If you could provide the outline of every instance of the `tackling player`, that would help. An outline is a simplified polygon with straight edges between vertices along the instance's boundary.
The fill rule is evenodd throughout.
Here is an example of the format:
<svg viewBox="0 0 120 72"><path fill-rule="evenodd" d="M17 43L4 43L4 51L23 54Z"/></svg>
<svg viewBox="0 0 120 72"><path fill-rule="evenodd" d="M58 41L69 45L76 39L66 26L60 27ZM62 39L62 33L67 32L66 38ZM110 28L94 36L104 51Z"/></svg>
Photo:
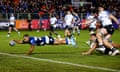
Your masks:
<svg viewBox="0 0 120 72"><path fill-rule="evenodd" d="M23 40L11 40L14 42L18 44L30 44L30 48L28 52L27 51L27 55L28 55L32 54L33 50L34 50L35 46L39 46L50 45L70 45L70 44L74 46L76 45L76 43L74 39L74 37L68 38L61 38L55 39L52 37L48 36L38 37L34 37L30 36L27 34L26 33L23 37Z"/></svg>
<svg viewBox="0 0 120 72"><path fill-rule="evenodd" d="M113 20L118 24L119 24L120 27L119 21L115 18L117 17L115 17L111 14L106 11L105 11L103 6L99 6L98 10L99 10L98 18L101 23L100 23L102 27L97 33L97 35L96 35L98 40L99 46L100 48L104 47L103 44L104 41L103 40L102 38L105 36L105 39L104 40L106 40L110 39L113 33L114 33L114 29L112 24L112 20ZM114 49L113 45L111 48L112 51L116 51L116 49Z"/></svg>
<svg viewBox="0 0 120 72"><path fill-rule="evenodd" d="M117 51L118 52L113 52L110 48L111 45L113 45L115 49L116 48L120 48L120 44L117 44L111 41L112 40L106 40L108 41L104 42L104 48L99 48L98 44L98 40L97 39L96 34L91 34L90 37L91 42L89 46L90 46L90 49L88 51L84 52L82 52L82 55L88 55L93 54L91 53L95 50L101 52L101 53L109 55L114 56L117 54L120 54L119 50L117 49L116 49Z"/></svg>

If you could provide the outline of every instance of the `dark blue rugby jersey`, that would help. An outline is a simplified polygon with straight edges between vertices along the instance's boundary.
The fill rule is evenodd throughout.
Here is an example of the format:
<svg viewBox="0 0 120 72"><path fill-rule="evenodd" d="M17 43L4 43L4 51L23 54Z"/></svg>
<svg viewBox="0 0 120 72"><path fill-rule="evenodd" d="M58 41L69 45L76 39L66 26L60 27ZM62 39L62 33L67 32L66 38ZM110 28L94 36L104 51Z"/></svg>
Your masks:
<svg viewBox="0 0 120 72"><path fill-rule="evenodd" d="M54 39L51 37L46 36L42 37L30 37L29 39L29 43L32 45L37 45L38 46L48 44L53 44L54 43Z"/></svg>

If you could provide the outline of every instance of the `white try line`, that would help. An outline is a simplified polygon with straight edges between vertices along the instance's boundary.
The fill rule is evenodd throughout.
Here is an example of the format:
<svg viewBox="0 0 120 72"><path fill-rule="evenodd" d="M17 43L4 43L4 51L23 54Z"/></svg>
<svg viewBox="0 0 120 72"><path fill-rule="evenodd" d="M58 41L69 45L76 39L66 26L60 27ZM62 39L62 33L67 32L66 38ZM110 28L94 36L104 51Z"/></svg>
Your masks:
<svg viewBox="0 0 120 72"><path fill-rule="evenodd" d="M35 60L43 61L55 63L62 64L75 66L80 67L92 69L96 69L101 70L115 72L120 72L120 70L113 69L101 67L92 66L86 65L78 64L67 62L57 61L48 59L44 59L32 57L28 56L18 55L13 54L3 53L0 52L1 55L4 55L14 57L18 57L30 59Z"/></svg>

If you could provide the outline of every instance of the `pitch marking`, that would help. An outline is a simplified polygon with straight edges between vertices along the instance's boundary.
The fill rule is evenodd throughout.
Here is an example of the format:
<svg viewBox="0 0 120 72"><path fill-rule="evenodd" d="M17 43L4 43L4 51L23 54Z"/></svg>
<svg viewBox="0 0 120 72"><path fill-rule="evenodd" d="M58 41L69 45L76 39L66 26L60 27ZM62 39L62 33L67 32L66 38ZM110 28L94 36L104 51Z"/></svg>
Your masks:
<svg viewBox="0 0 120 72"><path fill-rule="evenodd" d="M28 56L18 55L6 53L2 53L0 52L1 55L4 55L14 57L18 57L30 59L34 60L45 61L55 63L61 64L70 65L74 66L87 68L91 69L95 69L107 71L116 72L120 72L120 70L113 69L109 68L99 67L86 65L78 64L67 62L58 61L47 59L37 58Z"/></svg>

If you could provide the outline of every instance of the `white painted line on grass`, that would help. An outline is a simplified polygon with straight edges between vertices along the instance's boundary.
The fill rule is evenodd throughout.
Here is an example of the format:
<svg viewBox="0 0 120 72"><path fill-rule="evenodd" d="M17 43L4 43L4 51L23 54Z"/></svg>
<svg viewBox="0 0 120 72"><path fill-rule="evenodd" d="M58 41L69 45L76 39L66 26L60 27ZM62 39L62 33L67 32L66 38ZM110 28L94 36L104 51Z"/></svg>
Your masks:
<svg viewBox="0 0 120 72"><path fill-rule="evenodd" d="M14 57L18 57L30 59L34 60L45 61L55 63L69 65L76 66L85 68L94 69L107 71L116 72L120 72L120 70L113 69L109 68L99 67L86 65L78 64L67 62L57 61L48 59L44 59L32 57L28 56L18 55L6 53L2 53L0 52L1 55L5 55Z"/></svg>

